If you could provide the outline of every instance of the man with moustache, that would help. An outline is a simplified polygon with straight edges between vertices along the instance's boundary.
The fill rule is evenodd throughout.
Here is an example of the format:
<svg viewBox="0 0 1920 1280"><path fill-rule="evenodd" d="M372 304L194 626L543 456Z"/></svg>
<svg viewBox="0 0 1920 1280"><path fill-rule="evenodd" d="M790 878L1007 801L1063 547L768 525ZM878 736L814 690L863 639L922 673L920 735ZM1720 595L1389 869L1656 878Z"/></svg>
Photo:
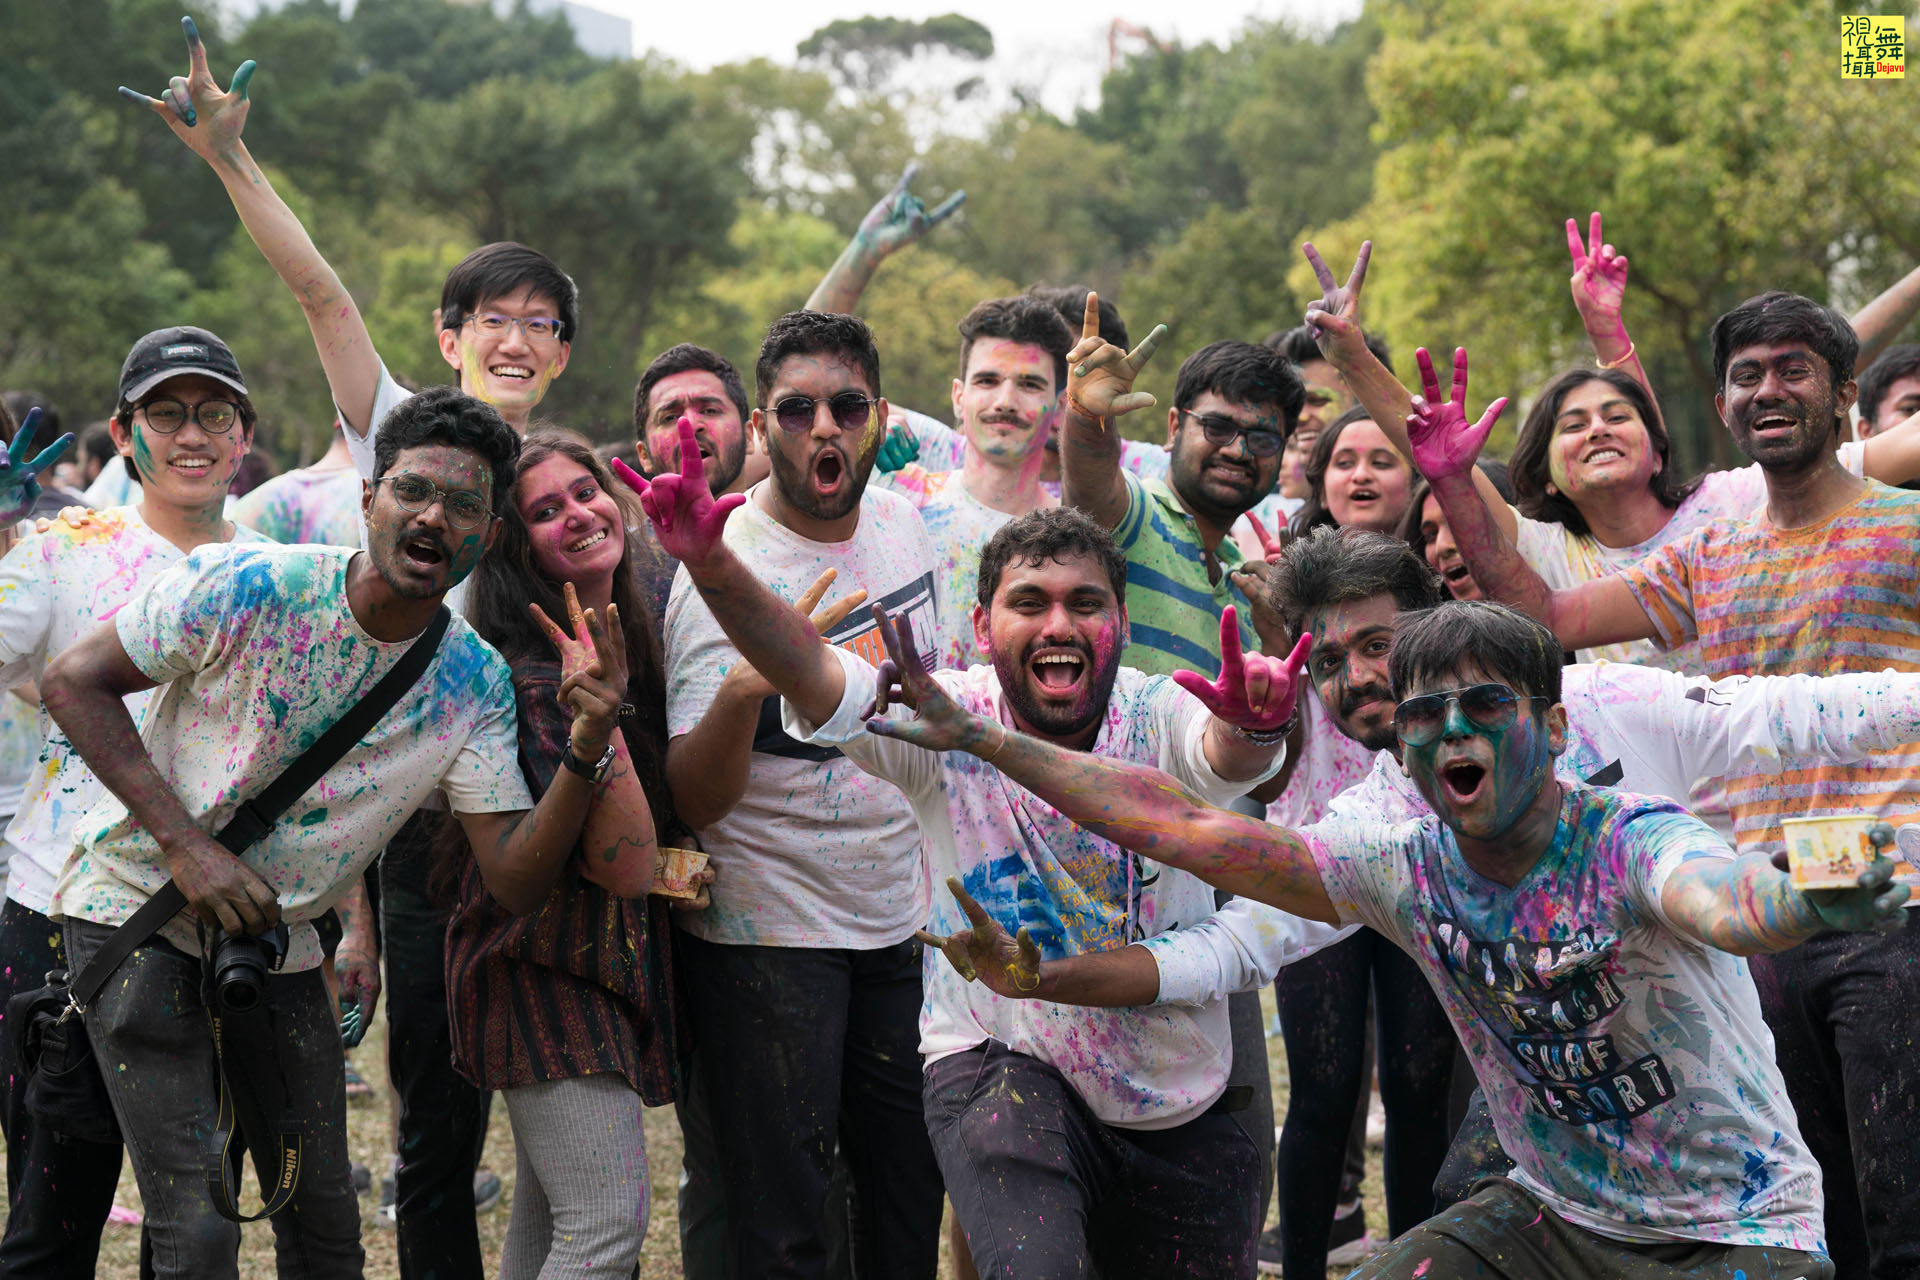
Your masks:
<svg viewBox="0 0 1920 1280"><path fill-rule="evenodd" d="M1251 1270L1259 1204L1260 1149L1226 1099L1230 1036L1224 997L1194 1010L1047 1009L1003 999L936 962L929 971L919 1048L926 1054L925 1119L974 1262L983 1276L1081 1275L1089 1259L1104 1273L1238 1276ZM733 503L712 500L696 466L652 482L645 502L663 542L683 558L691 582L744 654L784 696L784 725L808 743L834 744L869 773L903 790L919 819L920 846L930 871L954 887L958 901L936 894L934 928L961 929L982 904L1020 922L1026 974L1040 956L1062 957L1195 924L1213 912L1213 892L1191 876L1148 867L1001 783L989 767L963 756L932 757L868 734L868 717L884 710L899 667L824 643L732 550L721 532ZM1124 668L1126 565L1109 535L1079 511L1054 507L1012 519L981 551L971 628L992 665L940 670L930 678L1012 738L1031 734L1080 752L1163 765L1213 800L1224 803L1276 769L1293 704L1282 662L1239 654L1231 613L1221 629L1229 653L1218 683L1185 671L1173 680ZM902 625L899 661L921 667L911 625Z"/></svg>
<svg viewBox="0 0 1920 1280"><path fill-rule="evenodd" d="M1669 648L1695 640L1708 675L1826 674L1838 671L1920 671L1920 570L1912 553L1920 527L1920 496L1853 475L1837 459L1837 449L1855 394L1856 333L1843 317L1806 297L1772 291L1747 300L1717 320L1712 333L1718 409L1738 448L1764 471L1768 502L1747 521L1709 525L1611 577L1552 592L1513 550L1474 489L1469 471L1495 415L1469 425L1461 405L1417 402L1407 424L1416 464L1430 480L1473 576L1485 592L1545 622L1568 648L1649 637ZM1909 913L1902 928L1868 939L1828 933L1786 955L1755 960L1755 979L1800 1122L1824 1175L1830 1250L1842 1275L1910 1275L1920 1260L1920 1110L1882 1103L1920 1094L1920 1067L1911 1050L1920 1004L1920 930ZM1919 743L1853 763L1813 762L1775 778L1733 778L1727 800L1741 849L1778 851L1781 816L1876 815L1895 823L1920 815Z"/></svg>
<svg viewBox="0 0 1920 1280"><path fill-rule="evenodd" d="M903 797L830 747L800 742L782 730L776 705L760 713L746 791L726 813L700 830L701 844L722 868L709 910L681 917L680 950L698 1041L717 1050L696 1061L715 1119L736 1275L820 1276L825 1268L822 1207L836 1142L845 1154L862 1211L852 1240L853 1256L877 1275L931 1278L936 1268L942 1185L920 1114L916 1023L921 1001L920 948L913 935L930 911L913 813ZM741 508L726 530L727 545L784 600L796 600L827 569L837 570L837 591L864 590L931 642L938 626L931 552L919 517L905 498L867 487L888 414L872 334L857 317L800 311L775 320L760 350L751 423L772 462L770 478L725 501ZM682 565L667 611L669 774L678 777L734 746L713 736L707 712L741 657ZM850 618L827 630L827 641L880 659L872 621ZM701 463L696 429L683 419L678 454L682 472Z"/></svg>

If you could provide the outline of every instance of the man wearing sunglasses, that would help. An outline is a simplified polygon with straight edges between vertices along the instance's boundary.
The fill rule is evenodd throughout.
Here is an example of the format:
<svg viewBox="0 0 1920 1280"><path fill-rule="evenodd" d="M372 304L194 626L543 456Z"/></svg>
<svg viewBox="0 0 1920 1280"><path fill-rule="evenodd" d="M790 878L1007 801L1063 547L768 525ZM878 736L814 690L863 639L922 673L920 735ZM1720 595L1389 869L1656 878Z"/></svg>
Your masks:
<svg viewBox="0 0 1920 1280"><path fill-rule="evenodd" d="M918 718L874 727L927 749L975 754L1091 830L1156 861L1304 919L1371 926L1411 954L1442 1001L1489 1097L1495 1127L1517 1168L1398 1240L1355 1273L1364 1279L1746 1274L1826 1278L1819 1171L1802 1140L1742 956L1791 948L1826 930L1872 930L1895 920L1908 894L1883 856L1850 889L1802 892L1767 857L1738 857L1712 829L1674 804L1555 778L1555 761L1570 745L1558 644L1545 628L1497 605L1455 601L1392 621L1388 678L1405 768L1429 813L1405 822L1383 813L1336 815L1295 833L1206 805L1166 774L1016 736L1007 738L912 671L902 682ZM1016 991L1001 975L1016 947L999 920L978 920L963 945L982 980ZM1087 991L1087 956L1039 964L1037 992Z"/></svg>
<svg viewBox="0 0 1920 1280"><path fill-rule="evenodd" d="M698 829L702 845L724 869L707 911L682 915L679 948L697 1040L717 1051L697 1054L694 1070L710 1101L736 1274L822 1276L827 1262L822 1215L835 1144L844 1152L863 1213L854 1249L879 1276L932 1277L936 1266L942 1187L919 1110L918 1017L922 993L917 929L927 921L929 906L913 812L897 789L865 774L836 748L799 742L781 727L777 698L758 702L746 722L719 713L723 685L741 657L682 565L666 613L670 778L711 776L747 735L754 747L744 790L724 814ZM905 497L867 486L888 414L873 335L857 317L800 310L773 322L756 363L752 429L765 443L772 474L748 490L724 532L727 547L783 599L793 602L828 569L836 570L835 593L858 591L898 612L930 646L938 631L932 555L923 523ZM882 655L871 618L860 612L828 629L825 640L878 661ZM681 418L676 452L682 471L703 460L693 419Z"/></svg>

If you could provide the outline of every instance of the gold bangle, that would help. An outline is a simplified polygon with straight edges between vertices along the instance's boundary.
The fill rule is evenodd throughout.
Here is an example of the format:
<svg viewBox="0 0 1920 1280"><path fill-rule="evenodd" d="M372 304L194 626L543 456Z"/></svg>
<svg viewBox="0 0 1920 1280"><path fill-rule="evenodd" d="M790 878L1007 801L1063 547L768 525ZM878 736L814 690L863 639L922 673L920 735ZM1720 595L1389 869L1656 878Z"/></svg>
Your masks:
<svg viewBox="0 0 1920 1280"><path fill-rule="evenodd" d="M1630 338L1628 350L1618 359L1611 362L1598 360L1597 365L1600 370L1612 370L1620 367L1634 358L1635 346Z"/></svg>

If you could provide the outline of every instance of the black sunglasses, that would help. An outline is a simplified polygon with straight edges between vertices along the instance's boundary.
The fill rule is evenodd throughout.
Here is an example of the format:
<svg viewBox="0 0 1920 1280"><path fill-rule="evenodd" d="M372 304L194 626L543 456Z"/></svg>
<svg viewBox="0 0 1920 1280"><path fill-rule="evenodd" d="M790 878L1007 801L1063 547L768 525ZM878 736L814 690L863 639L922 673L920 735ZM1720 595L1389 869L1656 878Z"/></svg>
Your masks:
<svg viewBox="0 0 1920 1280"><path fill-rule="evenodd" d="M1285 440L1280 433L1264 428L1246 427L1232 419L1213 415L1202 415L1183 409L1182 413L1198 422L1204 438L1216 447L1227 447L1237 437L1244 438L1246 451L1250 456L1262 458L1273 457L1281 451Z"/></svg>
<svg viewBox="0 0 1920 1280"><path fill-rule="evenodd" d="M878 400L855 391L845 391L825 400L835 422L842 431L851 433L864 429L867 424L871 408ZM771 406L774 417L782 430L793 433L802 433L812 428L819 399L795 395L785 398Z"/></svg>
<svg viewBox="0 0 1920 1280"><path fill-rule="evenodd" d="M1543 699L1538 695L1520 695L1502 683L1484 683L1469 687L1420 695L1400 702L1394 712L1393 722L1399 741L1410 747L1426 746L1443 734L1451 704L1457 702L1468 723L1479 730L1502 731L1515 721L1520 703Z"/></svg>

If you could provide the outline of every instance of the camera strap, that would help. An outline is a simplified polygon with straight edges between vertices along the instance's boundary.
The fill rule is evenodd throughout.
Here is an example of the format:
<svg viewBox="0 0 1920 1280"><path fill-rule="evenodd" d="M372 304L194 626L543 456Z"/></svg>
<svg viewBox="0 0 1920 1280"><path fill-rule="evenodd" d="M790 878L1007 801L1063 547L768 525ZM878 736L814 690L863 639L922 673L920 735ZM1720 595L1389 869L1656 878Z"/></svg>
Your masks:
<svg viewBox="0 0 1920 1280"><path fill-rule="evenodd" d="M208 1004L219 1074L218 1114L202 1150L206 1187L216 1210L231 1222L250 1222L270 1217L288 1205L298 1185L303 1155L302 1126L287 1093L269 1006L265 1001L248 1013L225 1012L214 998ZM443 605L395 666L257 796L242 804L214 838L237 857L271 830L275 822L357 744L417 681L437 651L450 622L450 611ZM238 1206L241 1160L251 1149L264 1203L256 1214L242 1214ZM163 893L180 894L170 881Z"/></svg>

